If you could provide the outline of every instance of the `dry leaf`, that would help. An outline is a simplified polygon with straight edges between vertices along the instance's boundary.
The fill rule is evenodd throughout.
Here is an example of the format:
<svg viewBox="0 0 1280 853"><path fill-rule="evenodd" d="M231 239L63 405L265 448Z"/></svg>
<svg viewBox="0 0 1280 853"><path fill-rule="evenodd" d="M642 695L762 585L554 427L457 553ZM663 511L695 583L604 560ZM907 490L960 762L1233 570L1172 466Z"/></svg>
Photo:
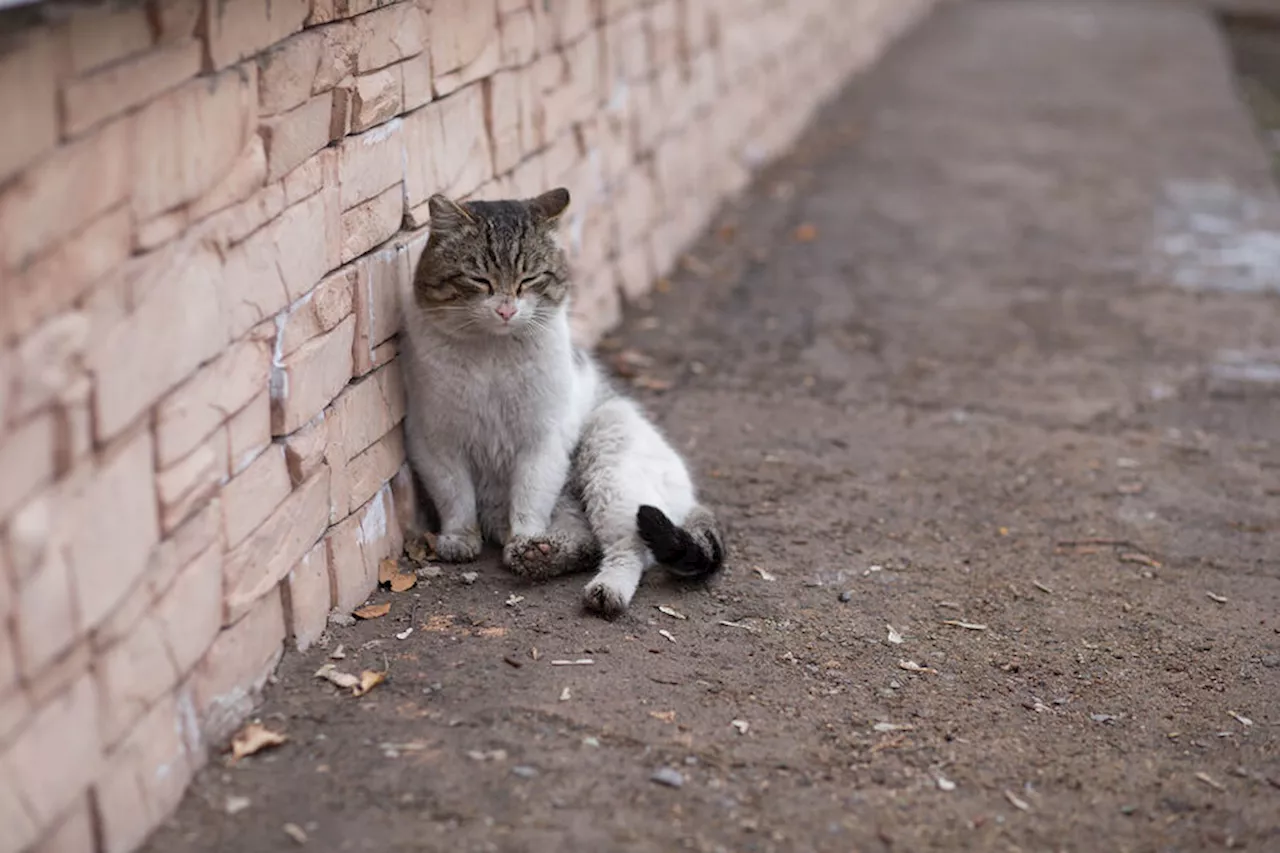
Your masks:
<svg viewBox="0 0 1280 853"><path fill-rule="evenodd" d="M1215 780L1202 770L1194 774L1197 779L1207 785L1219 791L1225 791L1227 790L1225 786Z"/></svg>
<svg viewBox="0 0 1280 853"><path fill-rule="evenodd" d="M268 729L259 723L250 723L240 730L234 737L231 743L232 763L246 756L252 755L264 749L280 745L288 741L286 736Z"/></svg>
<svg viewBox="0 0 1280 853"><path fill-rule="evenodd" d="M761 579L768 582L776 581L776 576L762 567L753 567L751 570L758 574Z"/></svg>
<svg viewBox="0 0 1280 853"><path fill-rule="evenodd" d="M361 619L369 620L385 616L391 609L391 602L384 602L379 604L373 604L364 606L353 611L353 615Z"/></svg>
<svg viewBox="0 0 1280 853"><path fill-rule="evenodd" d="M1253 725L1253 721L1251 719L1244 716L1233 711L1228 711L1229 715L1242 725L1246 727L1249 727Z"/></svg>
<svg viewBox="0 0 1280 853"><path fill-rule="evenodd" d="M390 585L392 591L398 593L404 592L415 586L417 579L416 575L411 573L399 573L392 578Z"/></svg>
<svg viewBox="0 0 1280 853"><path fill-rule="evenodd" d="M1006 799L1016 808L1025 812L1030 812L1031 808L1029 804L1017 796L1013 792L1006 790L1003 792Z"/></svg>
<svg viewBox="0 0 1280 853"><path fill-rule="evenodd" d="M428 617L422 628L424 630L432 632L445 632L452 630L455 617L451 614L439 614Z"/></svg>
<svg viewBox="0 0 1280 853"><path fill-rule="evenodd" d="M904 641L902 636L898 631L894 629L892 625L887 625L886 627L888 632L887 637L888 642L892 644L902 644Z"/></svg>
<svg viewBox="0 0 1280 853"><path fill-rule="evenodd" d="M368 670L364 670L361 674L359 681L353 688L353 695L359 697L364 695L386 680L386 672Z"/></svg>
<svg viewBox="0 0 1280 853"><path fill-rule="evenodd" d="M392 591L397 592L405 592L416 584L417 578L415 573L401 571L398 560L389 557L381 561L379 565L379 584L389 584Z"/></svg>
<svg viewBox="0 0 1280 853"><path fill-rule="evenodd" d="M340 671L336 668L334 664L326 663L315 672L314 677L326 679L335 685L341 688L353 688L359 684L359 679L354 675Z"/></svg>
<svg viewBox="0 0 1280 853"><path fill-rule="evenodd" d="M942 624L961 628L969 630L982 631L988 630L988 625L977 623L971 623L959 620L943 620Z"/></svg>
<svg viewBox="0 0 1280 853"><path fill-rule="evenodd" d="M680 620L687 620L687 616L666 605L657 605L656 608L657 609L664 614Z"/></svg>
<svg viewBox="0 0 1280 853"><path fill-rule="evenodd" d="M676 714L675 710L671 710L667 711L650 711L649 714L653 718L666 723L674 723Z"/></svg>
<svg viewBox="0 0 1280 853"><path fill-rule="evenodd" d="M507 628L500 626L490 626L492 627L481 628L477 630L476 635L480 637L491 638L500 638L506 636L507 632Z"/></svg>
<svg viewBox="0 0 1280 853"><path fill-rule="evenodd" d="M399 573L398 562L394 557L383 558L379 565L378 582L381 584L389 583L394 576Z"/></svg>
<svg viewBox="0 0 1280 853"><path fill-rule="evenodd" d="M669 631L662 629L657 632L671 643L676 643L677 641L673 635Z"/></svg>
<svg viewBox="0 0 1280 853"><path fill-rule="evenodd" d="M302 828L293 823L285 823L282 828L284 833L294 840L298 845L305 845L309 838Z"/></svg>
<svg viewBox="0 0 1280 853"><path fill-rule="evenodd" d="M796 228L793 235L796 242L805 243L813 242L818 237L818 230L816 226L811 223L803 223Z"/></svg>
<svg viewBox="0 0 1280 853"><path fill-rule="evenodd" d="M1127 552L1119 555L1119 561L1127 563L1134 563L1147 566L1153 568L1161 568L1162 564L1158 561L1145 554L1137 552Z"/></svg>

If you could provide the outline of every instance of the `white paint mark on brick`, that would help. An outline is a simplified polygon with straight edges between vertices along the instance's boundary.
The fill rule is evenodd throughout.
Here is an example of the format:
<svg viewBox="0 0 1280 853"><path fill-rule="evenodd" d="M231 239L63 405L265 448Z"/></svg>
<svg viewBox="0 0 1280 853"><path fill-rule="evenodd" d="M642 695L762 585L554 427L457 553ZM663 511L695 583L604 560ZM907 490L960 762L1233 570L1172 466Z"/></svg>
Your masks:
<svg viewBox="0 0 1280 853"><path fill-rule="evenodd" d="M386 495L389 490L389 486L384 486L371 501L359 524L359 541L361 545L377 542L386 536L387 528Z"/></svg>
<svg viewBox="0 0 1280 853"><path fill-rule="evenodd" d="M385 140L402 127L404 122L402 118L398 117L361 134L357 137L365 147L377 144Z"/></svg>
<svg viewBox="0 0 1280 853"><path fill-rule="evenodd" d="M1187 289L1257 293L1269 291L1280 293L1280 201L1248 195L1227 184L1178 182L1165 186L1166 202L1156 213L1151 272Z"/></svg>

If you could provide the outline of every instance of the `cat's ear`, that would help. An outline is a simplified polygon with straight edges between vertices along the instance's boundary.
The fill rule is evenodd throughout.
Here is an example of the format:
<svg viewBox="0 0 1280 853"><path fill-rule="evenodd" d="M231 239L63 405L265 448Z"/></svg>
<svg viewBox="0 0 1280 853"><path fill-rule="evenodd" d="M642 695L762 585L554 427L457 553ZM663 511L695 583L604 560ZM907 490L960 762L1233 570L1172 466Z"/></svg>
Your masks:
<svg viewBox="0 0 1280 853"><path fill-rule="evenodd" d="M554 224L570 203L570 194L566 188L560 187L544 193L529 201L529 208L535 220L540 223Z"/></svg>
<svg viewBox="0 0 1280 853"><path fill-rule="evenodd" d="M428 201L430 228L432 232L442 233L454 231L475 223L474 218L463 206L441 194L436 194L431 196Z"/></svg>

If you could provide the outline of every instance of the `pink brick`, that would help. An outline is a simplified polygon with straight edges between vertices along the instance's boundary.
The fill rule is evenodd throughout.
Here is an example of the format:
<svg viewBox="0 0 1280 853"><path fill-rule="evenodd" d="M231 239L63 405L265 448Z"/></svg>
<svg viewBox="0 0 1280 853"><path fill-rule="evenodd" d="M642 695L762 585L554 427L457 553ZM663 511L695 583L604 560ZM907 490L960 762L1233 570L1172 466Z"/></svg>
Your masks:
<svg viewBox="0 0 1280 853"><path fill-rule="evenodd" d="M353 355L355 374L362 375L371 369L374 349L399 331L399 293L410 283L409 251L403 246L396 246L366 255L357 262L354 306L356 319Z"/></svg>
<svg viewBox="0 0 1280 853"><path fill-rule="evenodd" d="M332 95L325 93L311 98L295 109L264 122L262 132L268 162L267 181L273 182L299 166L331 142Z"/></svg>
<svg viewBox="0 0 1280 853"><path fill-rule="evenodd" d="M27 679L33 678L70 647L79 636L80 628L70 570L58 548L47 549L34 575L20 582L17 590L14 623L16 647L21 669Z"/></svg>
<svg viewBox="0 0 1280 853"><path fill-rule="evenodd" d="M387 556L399 553L404 544L399 525L392 523L397 517L388 485L378 492L369 502L346 519L331 528L325 539L328 550L330 570L335 597L335 609L347 613L359 606L376 586L379 561Z"/></svg>
<svg viewBox="0 0 1280 853"><path fill-rule="evenodd" d="M88 796L82 796L71 808L70 812L34 847L32 853L97 853L93 824L93 808Z"/></svg>
<svg viewBox="0 0 1280 853"><path fill-rule="evenodd" d="M56 87L58 59L54 34L49 29L32 27L13 35L0 60L0 114L13 117L22 116L22 132L0 134L0 185L57 144L58 137L58 109Z"/></svg>
<svg viewBox="0 0 1280 853"><path fill-rule="evenodd" d="M267 169L265 147L260 136L254 134L225 175L208 193L194 201L185 213L187 222L197 222L208 216L241 203L250 198L262 187L266 179Z"/></svg>
<svg viewBox="0 0 1280 853"><path fill-rule="evenodd" d="M406 60L400 64L403 84L401 113L411 112L431 101L434 96L431 60L429 52L423 52L417 56Z"/></svg>
<svg viewBox="0 0 1280 853"><path fill-rule="evenodd" d="M390 65L421 53L427 46L427 17L426 6L411 2L391 5L359 16L354 19L356 47L356 72L362 74Z"/></svg>
<svg viewBox="0 0 1280 853"><path fill-rule="evenodd" d="M287 573L323 535L329 519L329 478L327 469L322 469L294 492L242 543L228 552L225 565L226 587L226 601L224 623L229 624L237 620L257 601L274 590Z"/></svg>
<svg viewBox="0 0 1280 853"><path fill-rule="evenodd" d="M10 269L24 265L125 200L130 194L130 120L122 119L99 128L83 138L54 150L36 165L24 171L0 191L0 267Z"/></svg>
<svg viewBox="0 0 1280 853"><path fill-rule="evenodd" d="M6 518L19 507L43 485L51 481L55 472L55 441L56 418L52 413L46 412L29 419L0 438L0 470L5 473L0 479L0 519Z"/></svg>
<svg viewBox="0 0 1280 853"><path fill-rule="evenodd" d="M89 363L97 378L96 427L100 441L114 435L188 375L202 362L220 352L227 338L222 321L222 270L218 255L210 246L187 240L131 262L129 274L146 294L134 312L107 328L91 347ZM155 287L148 280L164 280L164 287Z"/></svg>
<svg viewBox="0 0 1280 853"><path fill-rule="evenodd" d="M228 548L234 548L267 519L289 494L292 486L286 464L283 445L272 445L245 470L227 483L222 490L222 504L225 543Z"/></svg>
<svg viewBox="0 0 1280 853"><path fill-rule="evenodd" d="M608 24L604 29L606 44L606 78L611 84L636 81L648 76L652 68L649 55L645 15L638 14L624 17Z"/></svg>
<svg viewBox="0 0 1280 853"><path fill-rule="evenodd" d="M530 76L522 72L498 72L485 81L486 104L493 156L493 170L495 174L503 174L518 165L524 154L533 145L526 145L521 139L521 119L526 101L534 96L528 89Z"/></svg>
<svg viewBox="0 0 1280 853"><path fill-rule="evenodd" d="M272 416L273 435L284 435L292 432L317 415L342 389L352 377L352 344L354 336L354 318L348 317L331 331L308 342L274 368L271 383L273 403Z"/></svg>
<svg viewBox="0 0 1280 853"><path fill-rule="evenodd" d="M77 375L60 391L54 411L56 422L54 453L54 465L58 476L65 474L87 457L93 447L92 404L93 383L87 375Z"/></svg>
<svg viewBox="0 0 1280 853"><path fill-rule="evenodd" d="M155 547L149 557L146 569L141 581L144 603L156 600L167 593L177 576L194 563L201 554L210 549L222 554L222 516L219 499L214 499ZM122 636L126 632L120 629L110 633L111 628L117 628L119 611L102 625L97 634L111 633L105 641ZM221 611L221 594L218 598L219 619ZM146 610L147 604L140 610Z"/></svg>
<svg viewBox="0 0 1280 853"><path fill-rule="evenodd" d="M398 183L376 196L342 213L342 262L348 262L388 239L398 231L403 219L404 203L403 186Z"/></svg>
<svg viewBox="0 0 1280 853"><path fill-rule="evenodd" d="M289 634L293 638L298 651L306 651L326 629L328 615L332 604L328 563L328 551L324 541L320 541L303 557L287 576Z"/></svg>
<svg viewBox="0 0 1280 853"><path fill-rule="evenodd" d="M169 589L155 604L152 616L161 633L170 659L180 678L192 669L207 650L218 633L222 622L223 552L220 545L213 544L182 569Z"/></svg>
<svg viewBox="0 0 1280 853"><path fill-rule="evenodd" d="M557 41L562 44L573 42L591 30L596 21L595 4L594 0L559 0L561 1L550 5Z"/></svg>
<svg viewBox="0 0 1280 853"><path fill-rule="evenodd" d="M214 76L194 80L152 101L138 113L133 122L132 167L134 179L132 198L134 211L140 219L148 219L200 196L217 185L231 168L248 143L254 130L256 115L256 69L251 65L231 69Z"/></svg>
<svg viewBox="0 0 1280 853"><path fill-rule="evenodd" d="M98 810L102 820L103 853L130 853L142 844L154 826L168 817L177 806L200 761L200 756L192 754L189 743L193 736L188 730L190 699L184 696L166 697L155 705L111 755L96 787Z"/></svg>
<svg viewBox="0 0 1280 853"><path fill-rule="evenodd" d="M285 192L282 184L276 183L261 188L246 200L214 216L205 226L205 232L221 246L225 248L242 242L285 209Z"/></svg>
<svg viewBox="0 0 1280 853"><path fill-rule="evenodd" d="M651 267L650 255L646 243L628 245L615 261L616 279L620 290L627 299L636 299L648 293L655 277Z"/></svg>
<svg viewBox="0 0 1280 853"><path fill-rule="evenodd" d="M367 449L352 457L340 474L335 470L331 492L338 490L339 483L344 494L331 496L331 502L337 504L337 518L341 518L360 507L389 482L405 460L405 455L402 430L398 426ZM337 502L335 498L345 500L345 506Z"/></svg>
<svg viewBox="0 0 1280 853"><path fill-rule="evenodd" d="M356 77L346 89L348 93L348 120L346 125L350 133L358 133L391 119L401 111L403 103L403 69L399 64Z"/></svg>
<svg viewBox="0 0 1280 853"><path fill-rule="evenodd" d="M313 85L325 45L325 34L318 30L307 30L289 37L258 56L259 78L259 104L262 115L273 115L291 110L305 103L313 95Z"/></svg>
<svg viewBox="0 0 1280 853"><path fill-rule="evenodd" d="M92 680L85 675L45 704L19 736L8 753L6 778L13 781L27 804L29 813L39 827L50 826L84 793L101 766L101 749L97 721L97 701Z"/></svg>
<svg viewBox="0 0 1280 853"><path fill-rule="evenodd" d="M583 307L571 318L571 327L575 342L582 346L592 346L604 332L618 323L621 317L621 304L618 292L612 275L607 272L580 289L577 303Z"/></svg>
<svg viewBox="0 0 1280 853"><path fill-rule="evenodd" d="M68 135L78 135L107 119L149 100L193 77L200 71L201 45L196 39L163 46L107 67L95 73L68 81L63 90L64 130Z"/></svg>
<svg viewBox="0 0 1280 853"><path fill-rule="evenodd" d="M273 226L273 239L279 257L289 259L288 263L280 264L285 291L290 301L296 300L312 290L327 273L339 265L338 228L336 188L334 192L319 193L285 210Z"/></svg>
<svg viewBox="0 0 1280 853"><path fill-rule="evenodd" d="M283 182L286 203L291 206L312 196L323 188L327 171L336 170L336 166L330 165L330 161L336 159L338 153L331 148L324 148L286 175Z"/></svg>
<svg viewBox="0 0 1280 853"><path fill-rule="evenodd" d="M503 68L517 68L525 66L532 62L537 53L538 47L536 23L533 12L527 8L503 17L500 30L500 61Z"/></svg>
<svg viewBox="0 0 1280 853"><path fill-rule="evenodd" d="M205 737L210 742L217 742L228 736L253 707L254 699L279 660L285 635L285 626L280 592L274 590L259 599L236 624L221 631L195 671L193 679L196 705Z"/></svg>
<svg viewBox="0 0 1280 853"><path fill-rule="evenodd" d="M217 492L228 471L226 435L220 429L184 458L156 473L155 484L160 508L161 530L165 533L172 531L199 509L203 508Z"/></svg>
<svg viewBox="0 0 1280 853"><path fill-rule="evenodd" d="M67 29L67 38L71 71L77 75L146 50L152 43L150 26L143 5L138 5L123 7L108 6L76 8L72 14Z"/></svg>
<svg viewBox="0 0 1280 853"><path fill-rule="evenodd" d="M207 35L209 57L213 67L219 69L250 56L300 30L310 11L309 0L274 0L270 4L258 0L222 0L221 2L205 4L204 31Z"/></svg>
<svg viewBox="0 0 1280 853"><path fill-rule="evenodd" d="M465 67L478 59L496 33L497 11L496 0L436 0L431 9L432 57L434 72L437 78Z"/></svg>
<svg viewBox="0 0 1280 853"><path fill-rule="evenodd" d="M155 491L152 479L152 446L149 433L143 433L106 452L93 477L70 494L60 510L59 521L71 528L66 531L68 555L77 593L82 624L87 628L96 625L120 602L146 567L151 549L159 538ZM103 563L102 554L113 555L108 565Z"/></svg>
<svg viewBox="0 0 1280 853"><path fill-rule="evenodd" d="M150 614L144 614L132 627L130 633L115 645L99 655L95 666L100 704L99 719L102 742L109 747L117 742L155 701L171 689L179 678L169 654L160 627Z"/></svg>
<svg viewBox="0 0 1280 853"><path fill-rule="evenodd" d="M149 0L147 5L149 17L158 43L163 44L181 41L195 34L196 25L201 16L203 5L202 0Z"/></svg>
<svg viewBox="0 0 1280 853"><path fill-rule="evenodd" d="M228 413L238 412L267 387L272 348L268 342L249 337L232 345L162 400L156 407L155 422L157 461L159 467L166 467L187 455L226 420Z"/></svg>
<svg viewBox="0 0 1280 853"><path fill-rule="evenodd" d="M17 770L13 765L14 758L0 750L0 778L6 779L6 784L0 786L0 826L5 826L7 850L20 851L26 850L37 841L41 828L23 800L23 793L18 785L7 781L17 779Z"/></svg>
<svg viewBox="0 0 1280 853"><path fill-rule="evenodd" d="M307 342L332 329L352 313L353 290L356 274L353 268L342 268L324 279L297 304L291 307L280 329L276 352L282 357L290 355Z"/></svg>
<svg viewBox="0 0 1280 853"><path fill-rule="evenodd" d="M372 198L401 181L403 173L403 121L393 121L361 134L344 139L338 149L338 170L341 205L344 211Z"/></svg>
<svg viewBox="0 0 1280 853"><path fill-rule="evenodd" d="M453 196L464 195L476 189L491 177L493 171L485 119L483 86L472 85L446 98L431 103L405 118L405 146L407 154L406 186L408 206L415 207L424 202L435 192L443 192Z"/></svg>
<svg viewBox="0 0 1280 853"><path fill-rule="evenodd" d="M234 476L242 472L271 443L270 414L270 399L268 390L264 388L249 404L229 419L227 425L229 475Z"/></svg>
<svg viewBox="0 0 1280 853"><path fill-rule="evenodd" d="M289 435L284 439L287 464L292 482L295 487L307 480L324 464L325 454L328 443L327 410L325 415L319 416Z"/></svg>

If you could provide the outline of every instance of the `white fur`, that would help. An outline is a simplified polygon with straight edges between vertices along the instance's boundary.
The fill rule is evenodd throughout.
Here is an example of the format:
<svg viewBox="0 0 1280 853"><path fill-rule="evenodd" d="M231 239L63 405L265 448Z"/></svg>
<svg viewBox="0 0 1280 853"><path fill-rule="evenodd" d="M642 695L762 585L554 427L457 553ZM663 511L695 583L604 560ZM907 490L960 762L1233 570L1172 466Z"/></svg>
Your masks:
<svg viewBox="0 0 1280 853"><path fill-rule="evenodd" d="M573 517L583 510L602 556L599 572L586 589L588 606L609 614L626 609L653 557L637 535L636 512L643 503L659 507L678 526L696 505L694 486L683 460L634 402L614 393L590 359L574 353L568 324L568 303L522 307L509 329L456 320L419 308L405 292L401 361L407 388L406 444L409 457L436 505L442 525L437 548L442 559L460 562L478 557L482 538L507 546L503 556L514 569L521 549L556 535L584 535ZM580 497L581 507L563 505Z"/></svg>

